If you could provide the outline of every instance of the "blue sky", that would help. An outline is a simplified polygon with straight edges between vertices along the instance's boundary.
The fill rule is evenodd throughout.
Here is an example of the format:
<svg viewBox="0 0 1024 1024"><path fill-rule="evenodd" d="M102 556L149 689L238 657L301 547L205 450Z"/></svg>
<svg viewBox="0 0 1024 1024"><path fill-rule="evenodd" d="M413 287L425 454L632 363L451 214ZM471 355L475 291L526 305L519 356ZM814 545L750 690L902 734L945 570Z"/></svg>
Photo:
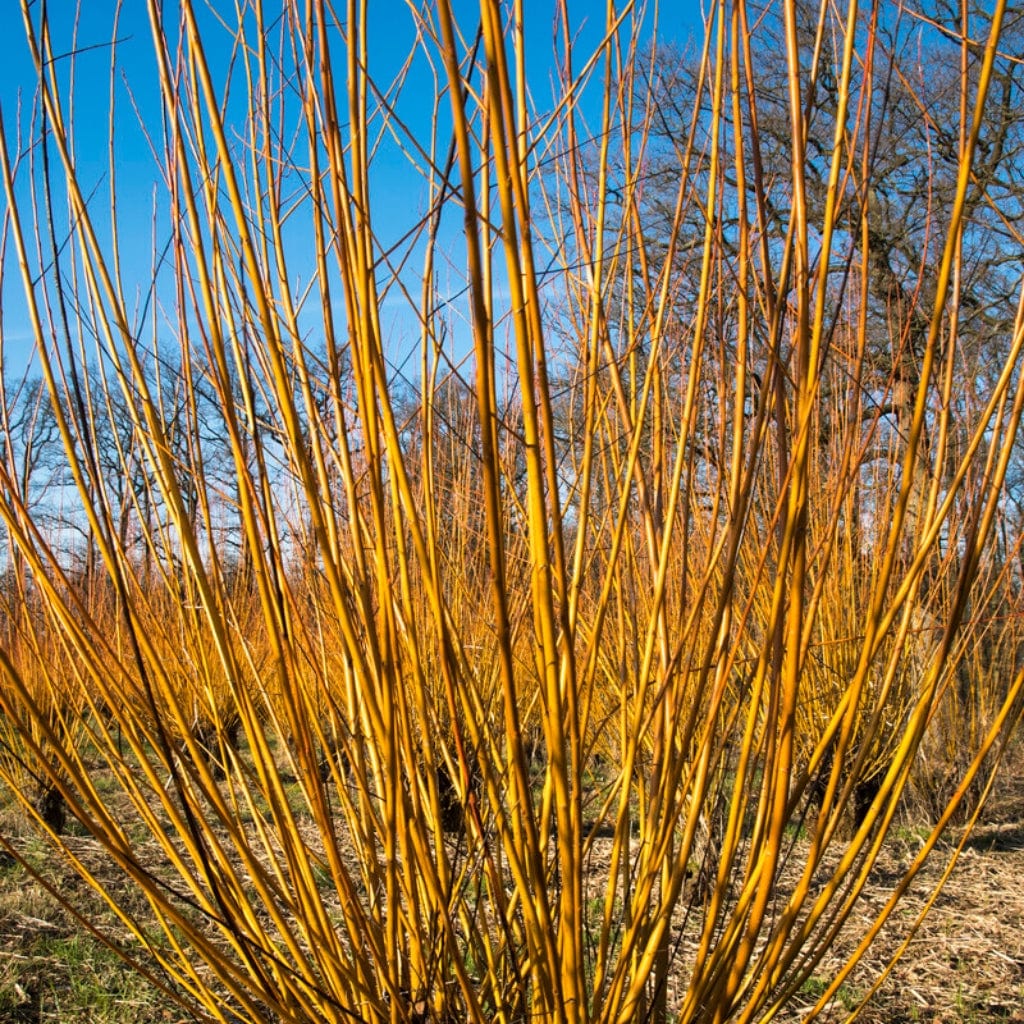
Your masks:
<svg viewBox="0 0 1024 1024"><path fill-rule="evenodd" d="M77 161L81 180L96 187L97 203L107 204L110 95L115 103L115 159L124 266L132 270L140 297L152 279L153 197L159 175L139 120L159 126L159 102L155 84L153 46L144 0L124 0L117 28L116 67L111 78L114 0L86 0L76 18L76 0L48 0L61 77L66 82L74 69ZM395 241L425 212L425 194L393 141L385 140L374 168L375 221L384 241ZM0 102L8 138L13 145L19 119L31 111L36 78L25 41L19 5L13 0L1 0L0 35L5 47L0 67ZM380 85L389 83L415 41L414 21L404 0L376 0L370 6L369 37L371 71ZM529 83L535 107L542 111L552 106L554 62L555 4L550 0L529 0L526 5ZM416 62L400 101L398 112L415 133L427 135L435 86L425 59ZM9 256L3 291L3 322L8 363L27 355L27 331L19 285ZM699 0L679 0L660 15L659 38L683 41L702 32ZM577 54L588 54L601 38L605 5L587 0L570 2L570 17L576 34ZM202 4L210 57L223 77L229 56L229 34ZM450 253L452 289L456 291L463 250L456 229L443 247ZM476 23L475 4L462 0L456 4L465 33L472 35ZM303 266L301 229L297 229L296 272L300 277L310 269ZM234 1L215 0L212 7L234 19ZM400 313L389 329L385 304L385 329L402 330ZM263 5L267 22L277 6L269 0ZM164 8L169 18L176 4L165 1Z"/></svg>

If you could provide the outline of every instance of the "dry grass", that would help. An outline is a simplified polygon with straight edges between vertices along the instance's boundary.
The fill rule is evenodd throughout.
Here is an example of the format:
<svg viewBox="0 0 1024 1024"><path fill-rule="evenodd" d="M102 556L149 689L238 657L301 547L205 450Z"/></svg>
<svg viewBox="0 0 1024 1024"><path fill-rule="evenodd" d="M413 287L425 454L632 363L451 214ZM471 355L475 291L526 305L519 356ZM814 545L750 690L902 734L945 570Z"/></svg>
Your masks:
<svg viewBox="0 0 1024 1024"><path fill-rule="evenodd" d="M992 1021L1024 1021L1024 835L1024 780L1018 748L1017 760L997 783L978 828L966 843L950 879L911 939L906 951L860 1018L870 1024L900 1024L913 1021L947 1024ZM864 957L837 1002L851 1001L868 987L897 950L909 926L919 917L958 837L955 831L937 852L918 883L903 899L899 910ZM891 836L864 895L863 915L879 910L920 845L921 829L904 823ZM842 941L819 967L824 974L840 962L845 951ZM782 1019L795 1021L802 1018L799 999ZM846 1016L840 1004L827 1019L841 1020Z"/></svg>
<svg viewBox="0 0 1024 1024"><path fill-rule="evenodd" d="M860 1019L870 1024L980 1024L985 1021L1024 1022L1024 831L1024 781L1019 741L948 881L888 977L863 1010ZM161 1021L185 1024L194 1019L89 933L58 898L6 854L0 860L0 1021L21 1024L88 1022L98 1024ZM821 1020L844 1021L885 969L923 909L959 839L955 831L943 842ZM38 869L43 878L110 937L131 951L138 944L82 882L79 873L52 853L16 809L8 807L0 819L3 839ZM929 831L907 818L890 833L866 889L853 925L868 923L882 908ZM68 847L144 921L147 906L131 882L118 872L101 846L72 827ZM778 1019L785 1022L802 1020L833 973L848 959L857 941L842 938ZM611 842L601 835L594 842L587 868L596 892L603 890ZM669 978L668 1001L670 1011L686 991L685 950ZM462 839L450 835L447 841L454 849Z"/></svg>

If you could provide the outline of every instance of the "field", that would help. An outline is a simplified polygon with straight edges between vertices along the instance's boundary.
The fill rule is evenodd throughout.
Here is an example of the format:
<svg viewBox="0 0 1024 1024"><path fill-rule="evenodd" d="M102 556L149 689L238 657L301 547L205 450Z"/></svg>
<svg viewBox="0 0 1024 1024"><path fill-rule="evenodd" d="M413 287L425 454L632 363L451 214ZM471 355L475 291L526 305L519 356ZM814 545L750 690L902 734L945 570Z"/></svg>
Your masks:
<svg viewBox="0 0 1024 1024"><path fill-rule="evenodd" d="M876 1024L903 1024L914 1021L953 1024L1024 1020L1024 863L1024 775L1011 767L994 792L977 829L967 841L950 878L892 972L860 1019ZM914 852L920 833L906 824L896 829L867 898L868 907L880 905L888 896L900 867ZM851 988L866 985L900 942L893 933L923 910L924 899L912 891L902 904L898 924L882 933L851 982ZM927 876L933 879L957 838L954 832L940 851ZM796 1005L791 1019L800 1020L800 1007ZM837 1009L834 1019L844 1019Z"/></svg>
<svg viewBox="0 0 1024 1024"><path fill-rule="evenodd" d="M1024 1022L1024 778L1019 741L1009 753L1010 763L996 785L947 882L889 974L862 1011L861 1020L871 1024L975 1024ZM73 917L64 903L27 875L9 854L0 859L0 1020L7 1024L137 1024L149 1021L188 1024L194 1019L126 964ZM928 867L821 1019L840 1022L860 1003L907 935L960 839L955 828L937 849ZM4 839L41 870L44 879L95 923L131 944L131 939L103 909L76 871L60 862L15 810L8 809L1 819ZM884 903L928 832L905 816L893 829L865 892L862 911L865 920ZM104 850L89 838L71 838L69 846L94 873L145 917L145 903L112 868ZM801 1020L825 986L813 977L778 1019L785 1022ZM821 979L840 966L850 951L841 938L833 954L820 965ZM604 858L599 847L590 866L595 875L602 875ZM669 982L669 1006L679 997L677 978Z"/></svg>

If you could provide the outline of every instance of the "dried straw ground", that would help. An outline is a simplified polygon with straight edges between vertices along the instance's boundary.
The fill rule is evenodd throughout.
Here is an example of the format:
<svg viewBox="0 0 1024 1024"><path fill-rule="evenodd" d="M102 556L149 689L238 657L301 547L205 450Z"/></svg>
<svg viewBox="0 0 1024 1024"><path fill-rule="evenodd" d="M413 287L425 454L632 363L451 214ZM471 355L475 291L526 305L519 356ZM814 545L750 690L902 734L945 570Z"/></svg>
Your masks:
<svg viewBox="0 0 1024 1024"><path fill-rule="evenodd" d="M1024 762L1017 747L991 797L979 828L965 847L947 885L885 984L866 1006L860 1019L875 1024L982 1022L1024 1022ZM191 1021L165 996L103 948L43 886L33 881L7 854L0 857L0 1024L169 1022ZM840 992L823 1019L830 1021L846 1020L923 907L926 893L941 871L957 837L954 833L933 859L871 951ZM51 884L95 920L106 920L115 935L126 936L72 870L51 858L45 845L6 814L2 823L7 838L40 869ZM917 849L922 831L906 824L895 827L860 912L864 921L880 908ZM781 1019L786 1022L801 1020L823 989L829 965L825 963ZM85 836L72 840L80 856L95 871L104 872L103 853ZM844 953L841 940L831 958L838 962ZM114 887L128 884L110 876Z"/></svg>
<svg viewBox="0 0 1024 1024"><path fill-rule="evenodd" d="M991 795L980 825L964 847L951 877L884 984L865 1008L859 1020L873 1024L952 1024L956 1022L1024 1022L1024 763L1019 743L1007 758L1004 774ZM852 1007L891 958L922 909L958 838L955 831L935 855L886 928L840 993L826 1020L846 1020ZM895 828L868 890L860 915L865 924L884 904L894 884L919 848L921 831L905 825ZM814 1002L810 990L805 1005L795 1004L783 1019L797 1021ZM832 957L837 962L842 954L841 943Z"/></svg>

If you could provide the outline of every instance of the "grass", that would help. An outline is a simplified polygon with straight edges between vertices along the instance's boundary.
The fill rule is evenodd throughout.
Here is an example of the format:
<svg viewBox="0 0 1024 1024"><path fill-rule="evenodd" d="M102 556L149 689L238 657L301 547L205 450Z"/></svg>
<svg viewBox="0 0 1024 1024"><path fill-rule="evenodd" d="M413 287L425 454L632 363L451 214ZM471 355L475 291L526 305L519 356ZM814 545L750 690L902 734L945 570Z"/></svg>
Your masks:
<svg viewBox="0 0 1024 1024"><path fill-rule="evenodd" d="M133 1024L143 1021L180 1021L182 1010L76 922L62 905L19 866L5 859L0 866L0 1020L7 1024ZM944 1024L980 1024L987 1020L1024 1021L1024 989L1010 972L1001 984L978 989L969 945L960 936L975 920L982 928L988 914L1003 912L1003 906L981 907L968 882L981 871L1001 873L991 879L993 899L1002 903L1024 869L1024 848L988 844L974 852L972 860L949 884L943 901L943 919L936 920L926 939L913 945L900 968L913 982L892 979L866 1008L866 1021L926 1021ZM64 892L74 888L86 903L90 898L78 878L41 839L28 830L21 812L9 804L0 814L0 829L34 867ZM1024 823L1015 819L1022 806L997 804L984 826L998 834L1014 834ZM885 846L894 864L902 860L908 842L920 838L926 827L904 824L894 828ZM849 1013L858 1006L865 992L857 981L842 984L832 1002L835 1012ZM830 979L818 973L803 983L796 1004L810 1004L825 992ZM101 859L90 862L114 889L124 888L115 868ZM94 906L92 917L115 934L123 931L113 917ZM591 897L586 905L596 928L603 908L600 899ZM481 967L470 953L464 966L473 976L478 975ZM144 919L146 908L137 895L131 905ZM151 928L147 933L150 941L164 942L161 932ZM294 793L297 814L302 812L302 795ZM926 999L932 1010L923 1011L919 1000ZM927 971L932 979L922 982L920 972ZM1024 956L1024 942L1017 954Z"/></svg>
<svg viewBox="0 0 1024 1024"><path fill-rule="evenodd" d="M48 1021L64 1024L127 1024L131 1021L180 1019L180 1011L110 948L81 927L66 909L18 866L7 867L0 877L0 1020L27 1024ZM78 877L63 871L59 861L51 860L48 873L67 896ZM41 851L26 848L23 852L38 864ZM104 925L103 914L97 914L99 924ZM106 927L114 927L114 922L107 918Z"/></svg>
<svg viewBox="0 0 1024 1024"><path fill-rule="evenodd" d="M55 1024L127 1024L139 1021L181 1021L182 1007L80 923L68 909L68 903L85 916L100 932L123 944L132 954L141 950L140 940L169 954L172 948L142 895L73 816L69 816L62 841L85 863L100 883L140 924L137 936L113 913L46 839L37 833L11 793L0 789L0 831L30 870L6 853L0 863L0 1022L32 1024L46 1020ZM109 770L95 770L92 781L114 815L126 823L126 837L137 851L154 850L150 828L133 813L122 787ZM301 783L295 781L283 787L295 814L308 825ZM174 884L165 861L158 857L147 866ZM314 875L325 891L331 889L331 879L320 866L313 866ZM269 804L257 799L255 814L266 815ZM244 811L238 820L252 826L253 815ZM243 751L243 765L251 770L251 758ZM174 927L176 943L186 936ZM145 953L141 962L153 967Z"/></svg>
<svg viewBox="0 0 1024 1024"><path fill-rule="evenodd" d="M852 1011L861 1005L863 1001L863 993L859 992L855 987L843 984L835 994L834 1000L837 1005L847 1011ZM812 1002L816 1001L828 990L830 979L811 976L801 988L800 994Z"/></svg>

